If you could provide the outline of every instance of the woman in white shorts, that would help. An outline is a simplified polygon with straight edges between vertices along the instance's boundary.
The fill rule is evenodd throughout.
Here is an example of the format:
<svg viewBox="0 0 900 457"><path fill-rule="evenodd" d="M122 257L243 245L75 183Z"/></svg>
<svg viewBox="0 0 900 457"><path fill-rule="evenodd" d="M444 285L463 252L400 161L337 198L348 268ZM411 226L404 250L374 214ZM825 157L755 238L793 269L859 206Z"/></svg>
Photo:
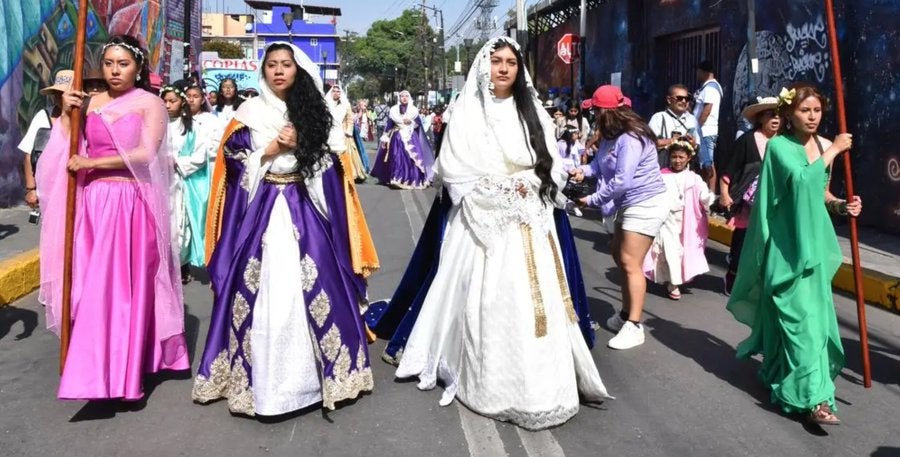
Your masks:
<svg viewBox="0 0 900 457"><path fill-rule="evenodd" d="M665 196L666 188L659 169L655 144L656 137L645 121L628 106L627 100L617 87L607 85L596 89L590 104L595 113L602 136L598 151L591 163L569 172L576 180L589 176L598 176L597 192L580 200L581 204L600 208L605 217L617 215L613 241L613 256L617 265L626 274L622 287L622 310L607 320L607 327L618 334L607 343L612 349L629 349L644 343L644 330L640 323L646 292L646 281L643 274L642 263L654 239L658 234L668 214L670 204Z"/></svg>

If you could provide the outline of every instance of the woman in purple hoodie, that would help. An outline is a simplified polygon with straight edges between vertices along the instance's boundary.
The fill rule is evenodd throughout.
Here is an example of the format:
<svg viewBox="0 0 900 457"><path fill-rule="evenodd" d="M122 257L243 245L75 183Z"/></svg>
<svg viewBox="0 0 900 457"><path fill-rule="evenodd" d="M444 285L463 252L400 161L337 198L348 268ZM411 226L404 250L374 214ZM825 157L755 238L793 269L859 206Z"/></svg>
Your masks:
<svg viewBox="0 0 900 457"><path fill-rule="evenodd" d="M594 161L569 172L576 180L595 175L598 179L597 192L580 200L580 204L600 208L604 217L616 216L613 243L613 256L617 265L625 274L622 290L622 310L607 320L607 327L618 334L607 343L612 349L629 349L644 343L644 331L640 322L646 291L646 282L642 269L642 262L665 220L669 210L669 203L665 197L666 188L658 166L655 135L644 120L631 110L628 101L619 88L607 85L596 89L590 104L598 120L598 127L602 136Z"/></svg>

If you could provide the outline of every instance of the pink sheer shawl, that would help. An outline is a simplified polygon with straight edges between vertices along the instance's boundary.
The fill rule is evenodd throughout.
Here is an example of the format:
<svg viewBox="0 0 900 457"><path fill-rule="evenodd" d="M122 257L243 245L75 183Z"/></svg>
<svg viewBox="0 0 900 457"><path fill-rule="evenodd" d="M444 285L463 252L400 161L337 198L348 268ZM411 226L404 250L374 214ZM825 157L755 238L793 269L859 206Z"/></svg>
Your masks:
<svg viewBox="0 0 900 457"><path fill-rule="evenodd" d="M156 337L162 340L184 333L184 316L182 288L171 224L168 194L174 168L166 151L167 112L160 98L141 89L132 89L98 110L104 125L109 131L119 154L136 180L139 192L154 221L160 258L159 267L155 274L155 301L154 308ZM57 121L36 173L36 178L42 211L42 219L40 249L41 279L39 299L46 307L47 328L58 334L60 325L62 300L62 269L64 254L66 183L66 165L69 153L69 132ZM84 184L84 173L79 173L76 218L82 208L80 194ZM82 138L78 154L86 155L85 142Z"/></svg>

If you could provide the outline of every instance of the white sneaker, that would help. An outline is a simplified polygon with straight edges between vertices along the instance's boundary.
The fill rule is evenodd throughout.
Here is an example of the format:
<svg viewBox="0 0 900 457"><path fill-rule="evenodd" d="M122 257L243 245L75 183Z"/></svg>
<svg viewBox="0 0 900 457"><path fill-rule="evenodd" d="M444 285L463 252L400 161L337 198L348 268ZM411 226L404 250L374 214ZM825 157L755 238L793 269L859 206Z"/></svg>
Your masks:
<svg viewBox="0 0 900 457"><path fill-rule="evenodd" d="M608 329L614 332L618 332L624 326L625 322L620 316L617 310L614 315L606 321L606 325Z"/></svg>
<svg viewBox="0 0 900 457"><path fill-rule="evenodd" d="M608 342L608 347L613 349L622 350L629 349L640 345L644 343L645 339L644 333L642 325L627 321L622 327L618 334Z"/></svg>

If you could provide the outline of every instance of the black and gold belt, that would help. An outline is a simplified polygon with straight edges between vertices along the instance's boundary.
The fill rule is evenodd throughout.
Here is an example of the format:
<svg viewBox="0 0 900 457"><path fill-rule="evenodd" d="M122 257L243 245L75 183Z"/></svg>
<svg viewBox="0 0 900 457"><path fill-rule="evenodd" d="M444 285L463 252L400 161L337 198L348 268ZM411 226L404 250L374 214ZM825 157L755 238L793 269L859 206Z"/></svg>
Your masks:
<svg viewBox="0 0 900 457"><path fill-rule="evenodd" d="M284 184L299 183L304 181L304 176L300 173L282 174L278 174L267 172L264 177L264 182L274 184Z"/></svg>

